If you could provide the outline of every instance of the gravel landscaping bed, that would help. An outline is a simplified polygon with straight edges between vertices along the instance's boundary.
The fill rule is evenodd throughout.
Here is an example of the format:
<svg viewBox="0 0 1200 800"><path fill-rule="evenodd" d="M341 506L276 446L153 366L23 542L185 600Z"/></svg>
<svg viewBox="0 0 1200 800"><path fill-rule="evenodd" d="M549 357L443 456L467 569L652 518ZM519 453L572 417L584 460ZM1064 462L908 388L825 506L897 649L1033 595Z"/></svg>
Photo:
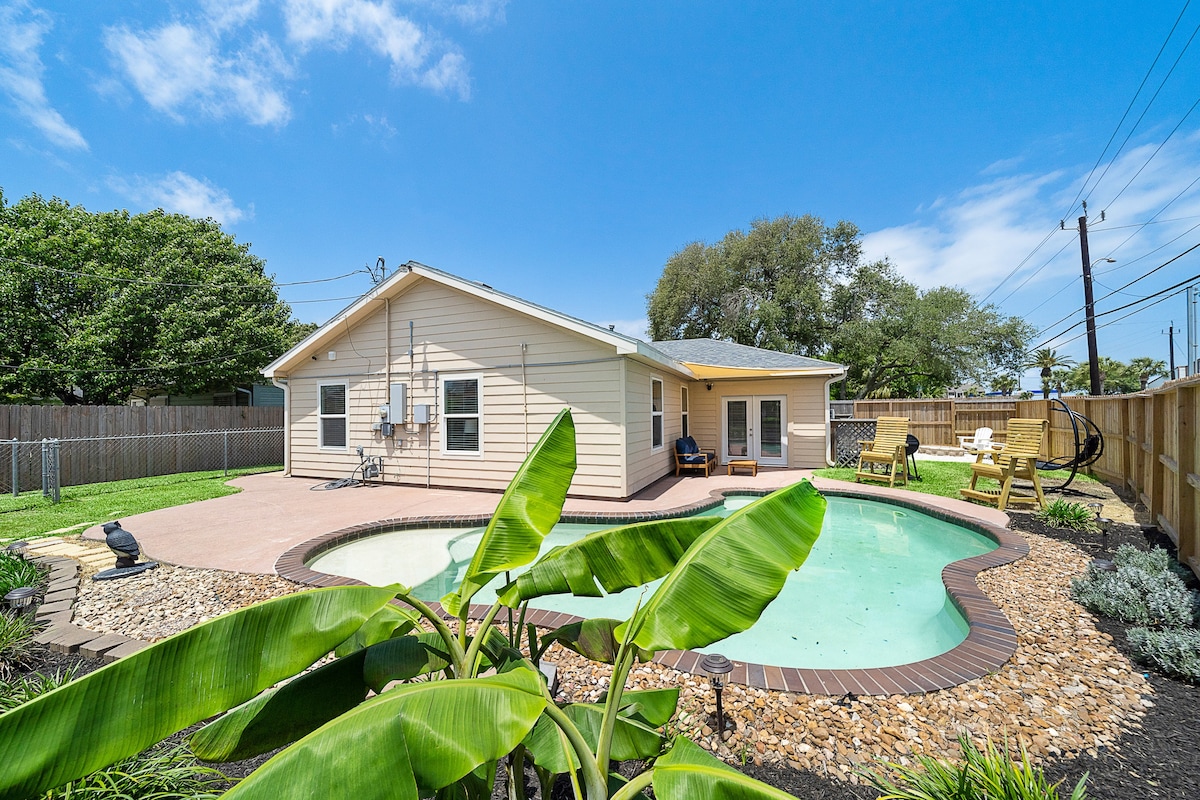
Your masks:
<svg viewBox="0 0 1200 800"><path fill-rule="evenodd" d="M1025 742L1034 761L1071 786L1087 770L1091 798L1200 798L1200 753L1194 732L1200 719L1200 691L1196 686L1157 676L1130 661L1122 625L1095 618L1069 598L1069 583L1103 547L1098 535L1048 529L1029 514L1015 513L1011 527L1024 533L1032 550L1027 558L980 574L980 585L1012 622L1018 633L1018 652L1002 669L968 684L922 695L840 698L758 690L734 685L725 691L725 708L732 729L721 739L714 730L712 694L705 679L650 663L636 666L629 679L633 688L680 686L680 712L673 726L747 773L798 796L814 798L874 798L878 793L863 784L856 770L881 759L910 764L915 755L953 756L959 731ZM302 588L276 577L164 566L124 581L92 582L85 574L75 615L76 625L153 641L234 608ZM547 658L558 665L564 698L593 701L607 687L608 669L556 648ZM1126 542L1147 548L1148 540L1137 525L1116 524L1107 539L1109 549Z"/></svg>

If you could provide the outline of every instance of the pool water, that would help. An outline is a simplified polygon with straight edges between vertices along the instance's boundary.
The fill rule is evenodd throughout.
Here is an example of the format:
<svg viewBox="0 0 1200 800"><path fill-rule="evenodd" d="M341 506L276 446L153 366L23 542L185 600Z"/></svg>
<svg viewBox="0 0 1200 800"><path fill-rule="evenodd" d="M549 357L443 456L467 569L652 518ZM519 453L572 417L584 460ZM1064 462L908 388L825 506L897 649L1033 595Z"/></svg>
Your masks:
<svg viewBox="0 0 1200 800"><path fill-rule="evenodd" d="M828 507L822 532L805 564L790 576L782 591L751 629L705 648L736 660L786 667L838 669L894 666L936 656L957 646L967 636L968 626L947 595L939 574L947 564L996 549L997 544L987 536L904 507L856 498L827 496ZM308 564L313 570L351 577L376 585L398 582L413 587L418 598L436 601L457 586L485 529L481 527L468 529L422 529L398 531L355 541L322 554ZM600 598L578 598L567 595L539 598L530 605L587 617L629 618L643 592L648 599L656 583L647 589L637 588ZM557 525L543 543L542 552L609 526L564 523ZM756 498L729 497L724 506L705 513L724 515L751 502ZM472 602L492 604L499 581L477 593Z"/></svg>

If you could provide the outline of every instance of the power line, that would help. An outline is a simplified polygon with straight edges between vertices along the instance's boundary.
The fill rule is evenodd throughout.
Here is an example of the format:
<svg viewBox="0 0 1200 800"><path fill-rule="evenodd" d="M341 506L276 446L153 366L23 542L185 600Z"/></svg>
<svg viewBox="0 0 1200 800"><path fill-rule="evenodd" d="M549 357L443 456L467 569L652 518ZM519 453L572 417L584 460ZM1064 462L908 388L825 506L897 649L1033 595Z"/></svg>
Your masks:
<svg viewBox="0 0 1200 800"><path fill-rule="evenodd" d="M1200 98L1198 98L1167 136L1141 166L1130 179L1104 208L1106 211L1122 195L1156 156L1178 130L1200 103ZM1196 31L1200 31L1199 25Z"/></svg>
<svg viewBox="0 0 1200 800"><path fill-rule="evenodd" d="M1068 241L1058 251L1039 267L1028 275L1023 281L1001 300L997 301L997 305L1002 304L1023 287L1034 277L1057 258L1072 242Z"/></svg>
<svg viewBox="0 0 1200 800"><path fill-rule="evenodd" d="M168 282L142 278L125 278L75 270L67 270L0 255L0 261L5 261L68 276L98 278L109 281L133 284L142 284L160 287L185 288L260 288L261 284L241 283L202 283ZM326 283L344 279L362 273L367 273L367 269L359 269L330 278L288 282L279 282L271 281L270 285L276 288Z"/></svg>
<svg viewBox="0 0 1200 800"><path fill-rule="evenodd" d="M1128 115L1157 64L1190 4L1190 0L1186 0L1183 8L1172 26L1151 65L1147 71L1134 95L1131 99L1126 109L1097 160L1096 164L1092 168L1079 190L1071 205L1067 211L1063 216L1064 219L1074 212L1076 206L1087 187L1091 179L1099 165L1103 160L1110 146L1115 139ZM1142 114L1134 125L1129 134L1115 153L1114 153L1109 165L1114 161L1127 142L1146 112L1144 110ZM1153 97L1146 107L1147 110L1153 102ZM1096 182L1097 186L1104 176L1103 173L1100 178ZM1107 173L1108 167L1106 167L1104 172ZM1163 87L1160 83L1159 90ZM1158 93L1156 90L1155 96L1156 98Z"/></svg>
<svg viewBox="0 0 1200 800"><path fill-rule="evenodd" d="M36 367L25 365L0 364L0 369L6 369L14 371L27 371L47 373L64 372L85 372L103 374L142 372L176 369L182 367L199 366L233 359L254 353L269 349L272 345L264 345L256 348L203 360L188 362L179 362L139 367L115 368L101 369L97 368L60 366L50 367Z"/></svg>

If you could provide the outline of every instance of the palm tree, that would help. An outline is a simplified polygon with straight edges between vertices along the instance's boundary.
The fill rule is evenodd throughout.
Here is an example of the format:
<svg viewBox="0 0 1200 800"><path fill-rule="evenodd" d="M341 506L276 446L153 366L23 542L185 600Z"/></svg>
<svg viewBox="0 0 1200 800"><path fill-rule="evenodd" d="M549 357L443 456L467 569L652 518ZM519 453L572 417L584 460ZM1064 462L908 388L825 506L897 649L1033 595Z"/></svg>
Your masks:
<svg viewBox="0 0 1200 800"><path fill-rule="evenodd" d="M1019 381L1014 377L1010 375L1002 375L992 380L991 384L993 390L1001 392L1005 396L1011 395L1014 391L1019 389Z"/></svg>
<svg viewBox="0 0 1200 800"><path fill-rule="evenodd" d="M1042 381L1042 388L1044 399L1049 399L1051 383L1051 376L1055 368L1073 365L1073 360L1065 357L1061 357L1052 349L1046 348L1035 351L1024 366L1040 368L1040 374Z"/></svg>
<svg viewBox="0 0 1200 800"><path fill-rule="evenodd" d="M1149 380L1159 376L1168 376L1167 366L1165 362L1161 360L1156 360L1149 357L1141 357L1132 359L1129 363L1131 369L1138 375L1142 391L1145 391Z"/></svg>

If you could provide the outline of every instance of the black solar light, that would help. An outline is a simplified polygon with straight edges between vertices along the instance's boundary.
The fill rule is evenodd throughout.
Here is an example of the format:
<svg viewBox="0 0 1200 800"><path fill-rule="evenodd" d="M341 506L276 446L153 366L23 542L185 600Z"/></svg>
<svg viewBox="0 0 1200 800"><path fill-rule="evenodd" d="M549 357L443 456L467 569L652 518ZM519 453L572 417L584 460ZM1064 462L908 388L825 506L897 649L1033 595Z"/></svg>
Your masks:
<svg viewBox="0 0 1200 800"><path fill-rule="evenodd" d="M720 738L724 731L723 709L722 702L722 691L726 683L726 677L733 669L733 665L723 654L706 654L701 660L700 667L708 679L715 692L716 702L717 734Z"/></svg>
<svg viewBox="0 0 1200 800"><path fill-rule="evenodd" d="M22 613L34 603L39 593L38 589L34 587L25 586L15 588L8 592L3 598L9 609L15 613Z"/></svg>
<svg viewBox="0 0 1200 800"><path fill-rule="evenodd" d="M1101 533L1101 540L1102 552L1107 556L1109 547L1108 536L1109 530L1114 521L1102 516L1103 503L1099 502L1086 503L1087 508L1095 514L1095 523ZM1116 565L1108 558L1098 559L1093 560L1094 568L1105 571L1115 571Z"/></svg>
<svg viewBox="0 0 1200 800"><path fill-rule="evenodd" d="M4 550L11 555L24 559L28 548L28 543L25 541L16 541L9 544Z"/></svg>

